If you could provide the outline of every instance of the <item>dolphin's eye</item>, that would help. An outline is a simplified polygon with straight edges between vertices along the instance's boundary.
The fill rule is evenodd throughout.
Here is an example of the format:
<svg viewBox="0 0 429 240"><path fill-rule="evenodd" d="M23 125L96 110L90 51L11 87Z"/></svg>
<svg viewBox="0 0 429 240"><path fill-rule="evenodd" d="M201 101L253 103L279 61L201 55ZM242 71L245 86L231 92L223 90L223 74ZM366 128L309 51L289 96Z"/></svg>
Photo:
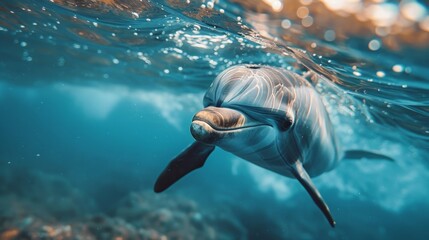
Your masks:
<svg viewBox="0 0 429 240"><path fill-rule="evenodd" d="M279 126L279 130L284 131L288 130L292 124L292 123L291 119L284 119L280 121Z"/></svg>

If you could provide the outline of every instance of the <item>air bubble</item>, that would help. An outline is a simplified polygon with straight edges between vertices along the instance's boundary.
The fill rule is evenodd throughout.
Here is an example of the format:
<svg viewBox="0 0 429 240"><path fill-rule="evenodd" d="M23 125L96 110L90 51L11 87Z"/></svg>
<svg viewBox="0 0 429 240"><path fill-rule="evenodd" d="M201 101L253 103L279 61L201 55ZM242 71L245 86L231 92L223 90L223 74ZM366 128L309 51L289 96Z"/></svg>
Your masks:
<svg viewBox="0 0 429 240"><path fill-rule="evenodd" d="M377 70L376 75L381 78L384 77L385 77L385 73L382 71L378 71Z"/></svg>
<svg viewBox="0 0 429 240"><path fill-rule="evenodd" d="M196 23L193 27L193 33L197 34L197 32L198 34L201 29L201 26L197 24Z"/></svg>
<svg viewBox="0 0 429 240"><path fill-rule="evenodd" d="M135 12L132 12L132 14L135 18L139 18L139 14Z"/></svg>
<svg viewBox="0 0 429 240"><path fill-rule="evenodd" d="M392 69L393 71L399 73L403 71L404 69L405 68L401 65L397 64L393 66Z"/></svg>
<svg viewBox="0 0 429 240"><path fill-rule="evenodd" d="M412 70L411 67L406 67L405 70L406 73L411 73Z"/></svg>
<svg viewBox="0 0 429 240"><path fill-rule="evenodd" d="M375 51L379 50L379 49L381 46L381 44L379 40L374 39L372 40L368 43L368 48L373 51Z"/></svg>
<svg viewBox="0 0 429 240"><path fill-rule="evenodd" d="M282 28L287 29L291 27L291 21L287 19L283 19L285 20L282 20L281 25Z"/></svg>
<svg viewBox="0 0 429 240"><path fill-rule="evenodd" d="M327 30L326 32L325 30L324 37L326 41L334 41L336 37L336 34L334 30Z"/></svg>
<svg viewBox="0 0 429 240"><path fill-rule="evenodd" d="M301 22L304 27L311 27L309 26L313 25L314 19L310 16L305 17L304 20L303 18Z"/></svg>
<svg viewBox="0 0 429 240"><path fill-rule="evenodd" d="M207 2L207 6L209 9L213 9L214 5L214 3L210 1L211 2Z"/></svg>

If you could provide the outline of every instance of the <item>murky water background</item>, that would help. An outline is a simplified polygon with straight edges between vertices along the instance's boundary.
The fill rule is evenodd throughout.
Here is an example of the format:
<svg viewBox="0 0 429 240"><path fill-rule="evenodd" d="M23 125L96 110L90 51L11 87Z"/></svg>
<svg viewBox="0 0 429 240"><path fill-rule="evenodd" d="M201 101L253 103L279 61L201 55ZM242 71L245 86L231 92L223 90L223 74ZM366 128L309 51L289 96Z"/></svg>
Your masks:
<svg viewBox="0 0 429 240"><path fill-rule="evenodd" d="M429 219L428 191L429 175L427 154L429 147L429 11L424 1L279 1L140 1L136 0L82 1L6 1L0 4L0 239L80 239L166 239L361 239L366 238L407 239L426 239L429 235L424 223ZM345 162L333 171L315 179L332 210L339 226L332 230L298 183L258 168L219 150L208 160L205 167L182 180L169 191L157 196L151 192L154 181L167 162L193 140L187 129L193 114L202 107L202 96L214 77L225 68L242 63L254 63L282 67L305 75L309 69L322 77L311 78L324 100L343 148L379 151L394 158L396 163L367 161Z"/></svg>

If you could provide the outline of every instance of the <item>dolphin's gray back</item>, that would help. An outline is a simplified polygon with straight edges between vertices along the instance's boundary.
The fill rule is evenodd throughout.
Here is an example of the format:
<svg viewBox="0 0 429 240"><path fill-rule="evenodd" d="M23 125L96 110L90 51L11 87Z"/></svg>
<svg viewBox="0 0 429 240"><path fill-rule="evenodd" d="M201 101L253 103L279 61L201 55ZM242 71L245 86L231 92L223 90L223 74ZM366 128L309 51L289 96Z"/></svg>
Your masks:
<svg viewBox="0 0 429 240"><path fill-rule="evenodd" d="M329 117L318 94L308 82L297 74L283 69L264 66L239 65L228 69L221 73L214 81L204 97L204 107L211 106L235 108L247 113L254 118L266 118L268 122L277 123L282 119L292 118L293 124L289 130L278 132L277 136L263 138L264 132L260 133L261 137L255 135L255 145L243 146L242 150L237 155L268 169L290 177L288 170L283 167L279 161L292 163L298 160L302 162L310 176L316 176L333 168L339 160L339 151ZM275 161L272 152L277 150L281 152L282 159ZM264 143L258 142L258 140L271 142ZM258 146L266 146L261 150Z"/></svg>
<svg viewBox="0 0 429 240"><path fill-rule="evenodd" d="M250 68L245 65L239 65L228 69L222 72L214 81L204 97L204 105L227 106L237 106L256 107L270 109L274 112L284 110L289 102L293 101L295 97L294 88L307 84L305 81L295 81L293 72L284 71L280 69L263 66L256 68ZM291 79L286 82L285 79Z"/></svg>

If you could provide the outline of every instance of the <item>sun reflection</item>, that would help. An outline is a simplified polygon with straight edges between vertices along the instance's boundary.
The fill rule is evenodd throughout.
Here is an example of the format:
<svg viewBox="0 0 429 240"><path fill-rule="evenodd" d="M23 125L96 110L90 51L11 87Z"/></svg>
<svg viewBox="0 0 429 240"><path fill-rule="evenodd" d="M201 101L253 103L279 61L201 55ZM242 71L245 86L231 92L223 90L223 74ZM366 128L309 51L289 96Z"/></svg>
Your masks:
<svg viewBox="0 0 429 240"><path fill-rule="evenodd" d="M282 10L283 6L283 1L277 0L263 0L266 4L270 5L273 11L276 12L280 12Z"/></svg>
<svg viewBox="0 0 429 240"><path fill-rule="evenodd" d="M371 5L367 8L365 12L368 19L372 20L375 25L385 27L393 25L397 20L398 16L398 8L395 4L389 3L384 3L382 4L375 4Z"/></svg>
<svg viewBox="0 0 429 240"><path fill-rule="evenodd" d="M205 49L212 49L214 45L218 46L223 48L225 44L229 44L233 42L225 35L217 36L206 35L196 34L188 34L182 31L177 31L175 35L174 39L180 46L184 42L194 47Z"/></svg>
<svg viewBox="0 0 429 240"><path fill-rule="evenodd" d="M401 12L404 17L412 21L418 21L423 19L427 13L427 12L424 6L421 4L415 1L405 1L401 2Z"/></svg>
<svg viewBox="0 0 429 240"><path fill-rule="evenodd" d="M261 15L268 16L274 23L278 22L279 29L284 31L282 38L288 41L299 45L303 44L302 40L296 36L305 36L305 31L329 42L331 41L340 42L356 37L372 39L368 45L368 50L375 51L381 48L396 50L402 49L407 45L420 48L429 47L429 12L426 6L415 0L403 0L398 3L381 0L322 0L318 1L308 0L271 1L267 0L254 1L232 0L247 10L255 12L257 14L246 14L246 21L250 23L265 36L283 34L276 31L272 26L262 26L258 20ZM289 36L295 34L295 39ZM373 39L375 34L379 39ZM273 6L283 6L277 8Z"/></svg>
<svg viewBox="0 0 429 240"><path fill-rule="evenodd" d="M362 2L359 0L322 0L322 1L326 6L329 9L336 12L355 13L361 11L362 7Z"/></svg>

